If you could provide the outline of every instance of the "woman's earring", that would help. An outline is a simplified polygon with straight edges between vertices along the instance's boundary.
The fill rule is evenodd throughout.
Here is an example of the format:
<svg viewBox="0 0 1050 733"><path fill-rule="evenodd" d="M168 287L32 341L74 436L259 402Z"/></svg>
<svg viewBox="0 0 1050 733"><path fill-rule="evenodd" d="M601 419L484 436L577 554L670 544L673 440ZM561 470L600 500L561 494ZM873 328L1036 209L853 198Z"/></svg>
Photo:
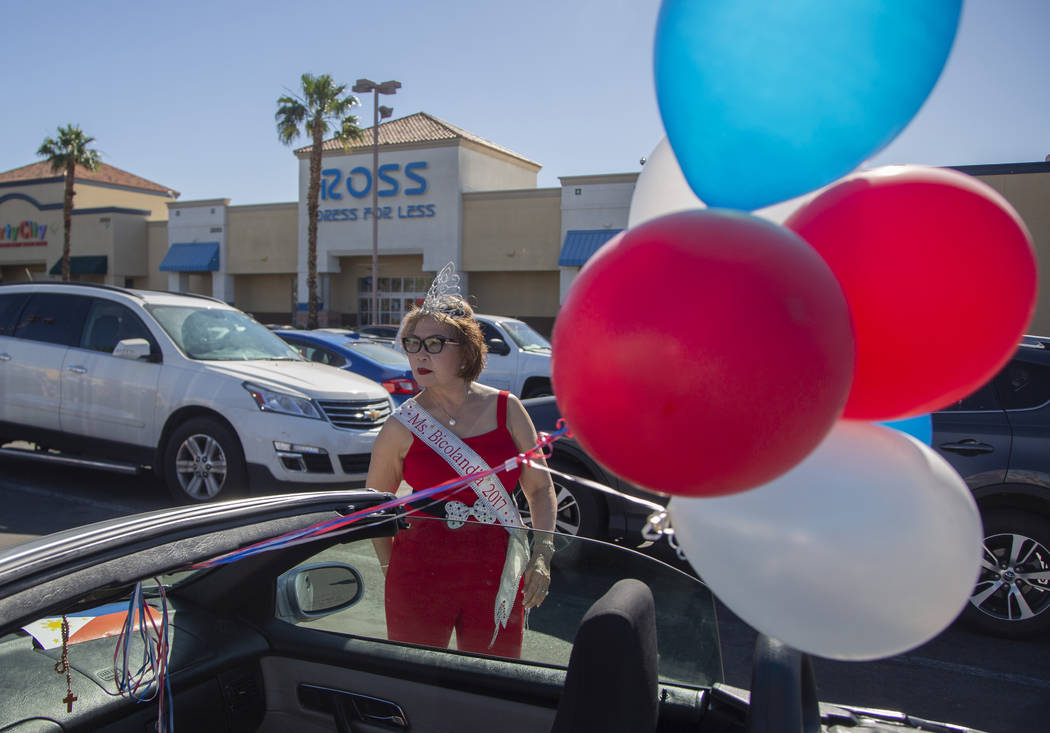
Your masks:
<svg viewBox="0 0 1050 733"><path fill-rule="evenodd" d="M459 368L460 371L462 371L465 369L465 365L463 364L461 364Z"/></svg>

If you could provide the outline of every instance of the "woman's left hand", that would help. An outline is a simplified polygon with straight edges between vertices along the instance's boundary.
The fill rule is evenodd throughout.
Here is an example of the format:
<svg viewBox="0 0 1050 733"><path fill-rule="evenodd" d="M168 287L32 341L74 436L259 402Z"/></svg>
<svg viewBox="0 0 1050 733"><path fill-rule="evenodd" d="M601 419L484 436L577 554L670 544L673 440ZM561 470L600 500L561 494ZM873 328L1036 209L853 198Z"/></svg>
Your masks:
<svg viewBox="0 0 1050 733"><path fill-rule="evenodd" d="M540 606L546 598L548 593L551 579L550 570L547 558L542 553L533 553L524 574L523 603L524 608L528 609Z"/></svg>

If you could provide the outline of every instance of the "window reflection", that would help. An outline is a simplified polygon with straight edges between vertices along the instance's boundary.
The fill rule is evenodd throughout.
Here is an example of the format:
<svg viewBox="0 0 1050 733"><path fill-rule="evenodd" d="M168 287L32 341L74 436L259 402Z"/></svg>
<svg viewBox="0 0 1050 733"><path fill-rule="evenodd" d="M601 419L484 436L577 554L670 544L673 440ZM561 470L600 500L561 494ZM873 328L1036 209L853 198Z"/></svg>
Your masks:
<svg viewBox="0 0 1050 733"><path fill-rule="evenodd" d="M369 539L329 547L300 563L343 562L355 568L361 576L362 596L351 608L317 620L297 622L302 626L355 636L448 649L469 654L501 657L499 644L489 647L494 629L493 589L483 579L464 577L463 569L472 560L452 551L467 544L480 552L505 546L505 528L471 521L452 531L442 519L416 516L410 518L411 524L430 523L425 534L431 544L426 558L408 574L410 594L404 593L400 582L384 577ZM553 562L550 594L541 606L530 611L522 635L520 658L524 661L567 667L575 632L587 609L619 579L631 577L644 581L653 592L656 603L661 679L678 684L704 686L722 679L713 595L701 582L675 568L624 547L559 535L556 546L578 545L570 552L558 551ZM429 640L398 640L405 630L432 633L443 626L433 622L440 615L446 624L451 614L456 615L449 633ZM391 635L388 614L392 605L397 616L395 633ZM467 534L445 544L439 538L456 537L455 532ZM496 550L497 561L502 564L501 550Z"/></svg>

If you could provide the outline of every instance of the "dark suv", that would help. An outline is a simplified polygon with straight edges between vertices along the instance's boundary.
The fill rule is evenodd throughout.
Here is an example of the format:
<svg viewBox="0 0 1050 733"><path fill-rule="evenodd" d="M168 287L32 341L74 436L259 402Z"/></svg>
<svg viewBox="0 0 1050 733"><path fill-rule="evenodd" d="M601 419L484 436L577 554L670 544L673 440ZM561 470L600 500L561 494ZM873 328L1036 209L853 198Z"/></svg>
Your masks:
<svg viewBox="0 0 1050 733"><path fill-rule="evenodd" d="M1011 361L988 383L968 397L933 416L933 446L953 465L970 487L980 507L985 530L984 557L977 585L963 618L978 629L1001 636L1022 636L1050 629L1050 338L1026 337Z"/></svg>

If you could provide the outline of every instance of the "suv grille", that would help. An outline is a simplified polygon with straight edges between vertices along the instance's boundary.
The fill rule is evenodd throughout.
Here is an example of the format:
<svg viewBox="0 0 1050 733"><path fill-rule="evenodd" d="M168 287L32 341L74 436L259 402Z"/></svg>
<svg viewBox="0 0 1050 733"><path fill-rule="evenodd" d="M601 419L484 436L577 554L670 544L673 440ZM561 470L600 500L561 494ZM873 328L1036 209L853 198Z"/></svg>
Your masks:
<svg viewBox="0 0 1050 733"><path fill-rule="evenodd" d="M345 474L354 474L367 473L369 467L371 454L341 454L338 456L342 470Z"/></svg>
<svg viewBox="0 0 1050 733"><path fill-rule="evenodd" d="M391 415L390 400L384 399L377 400L359 400L351 401L319 400L318 402L326 416L336 427L345 429L366 430L378 427L384 423Z"/></svg>

